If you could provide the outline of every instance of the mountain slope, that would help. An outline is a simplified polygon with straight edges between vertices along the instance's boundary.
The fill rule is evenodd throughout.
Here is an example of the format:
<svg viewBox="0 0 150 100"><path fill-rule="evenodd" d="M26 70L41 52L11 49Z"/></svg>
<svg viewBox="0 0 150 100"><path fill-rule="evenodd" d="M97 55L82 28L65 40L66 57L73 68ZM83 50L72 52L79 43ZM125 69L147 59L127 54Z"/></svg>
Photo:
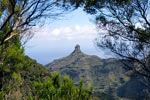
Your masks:
<svg viewBox="0 0 150 100"><path fill-rule="evenodd" d="M76 83L77 84L82 77L85 81L86 85L93 85L94 87L95 92L102 92L119 96L119 97L123 97L127 98L134 99L139 95L139 91L142 91L143 88L141 84L136 84L140 80L136 77L134 77L128 76L132 73L126 69L123 68L124 66L119 59L112 58L106 59L100 59L99 57L92 55L93 56L85 54L80 50L80 46L78 45L76 45L75 49L69 56L59 59L55 60L52 62L46 65L46 66L51 72L60 71L62 75L69 75ZM132 90L128 89L128 90L123 87L128 87L132 86ZM130 93L130 94L128 93L129 91Z"/></svg>

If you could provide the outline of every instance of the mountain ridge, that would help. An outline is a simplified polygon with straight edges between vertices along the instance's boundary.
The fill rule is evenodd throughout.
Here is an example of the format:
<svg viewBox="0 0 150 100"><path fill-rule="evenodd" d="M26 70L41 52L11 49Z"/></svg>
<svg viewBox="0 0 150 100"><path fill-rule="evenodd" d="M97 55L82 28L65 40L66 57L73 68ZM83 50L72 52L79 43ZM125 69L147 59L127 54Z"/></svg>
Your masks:
<svg viewBox="0 0 150 100"><path fill-rule="evenodd" d="M69 75L75 82L76 85L82 77L85 81L85 83L88 87L88 85L93 85L96 92L103 92L109 94L114 95L125 98L131 99L135 99L139 93L140 90L141 92L143 88L137 88L142 86L140 85L142 84L137 84L137 85L134 83L138 82L138 78L136 78L130 77L131 72L129 70L122 68L125 67L121 62L121 59L111 58L105 59L101 59L100 57L93 55L89 55L82 52L80 48L80 45L76 45L74 51L67 56L56 60L44 66L49 69L48 70L52 72L58 71L60 72L62 76ZM133 90L132 91L127 89L128 88L124 88L124 86L129 87L131 86ZM130 91L130 95L129 93Z"/></svg>

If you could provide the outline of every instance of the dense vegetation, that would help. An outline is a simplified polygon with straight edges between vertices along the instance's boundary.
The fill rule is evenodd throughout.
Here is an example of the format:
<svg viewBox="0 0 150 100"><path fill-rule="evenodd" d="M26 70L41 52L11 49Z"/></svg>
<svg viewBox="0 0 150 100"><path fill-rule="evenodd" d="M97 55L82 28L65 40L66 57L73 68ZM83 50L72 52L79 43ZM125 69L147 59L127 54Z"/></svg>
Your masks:
<svg viewBox="0 0 150 100"><path fill-rule="evenodd" d="M61 80L60 74L54 73L53 75L52 73L52 77L50 80L50 78L45 81L44 84L40 82L36 82L35 85L35 89L37 90L36 92L37 96L36 99L41 100L69 100L93 100L92 97L92 89L93 91L92 87L89 89L84 87L84 81L82 80L80 81L80 85L79 87L75 86L74 85L74 81L73 83L72 79L67 76L64 77L62 81Z"/></svg>

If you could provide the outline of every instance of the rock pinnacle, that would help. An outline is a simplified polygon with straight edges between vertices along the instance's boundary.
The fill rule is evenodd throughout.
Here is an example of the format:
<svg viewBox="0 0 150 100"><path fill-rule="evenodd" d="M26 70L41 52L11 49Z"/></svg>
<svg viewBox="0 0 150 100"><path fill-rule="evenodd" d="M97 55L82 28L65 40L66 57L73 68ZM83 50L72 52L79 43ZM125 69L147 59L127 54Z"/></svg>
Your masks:
<svg viewBox="0 0 150 100"><path fill-rule="evenodd" d="M75 47L75 49L72 53L72 54L81 53L80 47L81 46L77 44Z"/></svg>

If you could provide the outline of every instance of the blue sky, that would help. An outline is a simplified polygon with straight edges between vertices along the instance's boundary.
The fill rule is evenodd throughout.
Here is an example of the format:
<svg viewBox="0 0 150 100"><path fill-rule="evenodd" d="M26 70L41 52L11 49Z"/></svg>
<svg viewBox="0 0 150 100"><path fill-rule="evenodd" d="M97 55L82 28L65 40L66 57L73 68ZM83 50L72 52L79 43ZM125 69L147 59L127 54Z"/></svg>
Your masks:
<svg viewBox="0 0 150 100"><path fill-rule="evenodd" d="M65 15L64 17L58 20L56 20L48 24L46 24L42 27L36 27L34 28L35 34L33 38L25 45L25 54L34 59L38 62L44 65L54 60L68 55L73 51L76 44L78 44L81 46L81 50L86 53L90 55L97 55L103 58L109 57L107 52L104 53L103 50L100 50L95 46L94 41L95 38L98 37L98 34L95 27L94 23L91 21L90 20L95 18L92 16L88 15L80 9L77 10Z"/></svg>

